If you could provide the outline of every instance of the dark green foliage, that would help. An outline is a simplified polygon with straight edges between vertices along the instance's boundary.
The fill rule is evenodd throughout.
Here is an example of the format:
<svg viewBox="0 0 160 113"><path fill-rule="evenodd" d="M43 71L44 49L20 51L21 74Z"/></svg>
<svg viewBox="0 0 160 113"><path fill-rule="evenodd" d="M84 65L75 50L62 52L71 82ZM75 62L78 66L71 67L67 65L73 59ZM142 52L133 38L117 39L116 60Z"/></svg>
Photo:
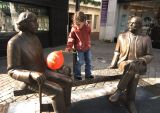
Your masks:
<svg viewBox="0 0 160 113"><path fill-rule="evenodd" d="M83 2L85 4L91 3L91 4L96 6L100 6L101 2L96 1L92 0L80 0L80 2ZM73 1L76 2L76 0Z"/></svg>

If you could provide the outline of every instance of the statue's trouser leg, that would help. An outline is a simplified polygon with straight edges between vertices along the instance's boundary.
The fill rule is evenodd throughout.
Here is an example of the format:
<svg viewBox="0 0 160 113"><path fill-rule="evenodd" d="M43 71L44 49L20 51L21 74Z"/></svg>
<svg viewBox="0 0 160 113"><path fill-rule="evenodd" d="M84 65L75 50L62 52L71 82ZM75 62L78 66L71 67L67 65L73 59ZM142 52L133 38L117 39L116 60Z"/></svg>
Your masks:
<svg viewBox="0 0 160 113"><path fill-rule="evenodd" d="M46 81L42 86L42 92L45 94L50 95L54 95L52 98L53 102L52 100L52 103L54 110L55 113L67 113L66 105L65 104L64 99L63 88L59 85L55 83L50 81ZM35 87L38 85L35 85L30 87L34 88L33 89L38 91L38 87Z"/></svg>
<svg viewBox="0 0 160 113"><path fill-rule="evenodd" d="M134 79L132 80L128 86L126 91L127 95L127 102L128 108L130 113L138 113L137 110L135 103L136 91L139 79L139 74L136 74Z"/></svg>
<svg viewBox="0 0 160 113"><path fill-rule="evenodd" d="M59 84L63 87L64 95L64 96L66 107L70 107L71 103L71 91L72 87L71 72L71 68L69 66L63 65L61 69L59 70L61 74L64 74L62 79L61 77L59 78L61 78L63 82ZM63 79L65 77L66 77L64 81ZM56 83L58 83L57 81Z"/></svg>
<svg viewBox="0 0 160 113"><path fill-rule="evenodd" d="M118 89L121 89L119 90L124 91L126 88L127 96L127 100L128 108L130 113L137 113L137 111L135 103L136 89L138 84L139 78L139 74L136 74L137 70L135 66L137 65L134 63L130 63L127 67L125 71L123 76L118 85Z"/></svg>
<svg viewBox="0 0 160 113"><path fill-rule="evenodd" d="M127 95L127 100L130 101L135 101L136 91L139 80L139 76L141 75L137 74L136 74L134 78L130 83L130 85L129 83L126 91Z"/></svg>
<svg viewBox="0 0 160 113"><path fill-rule="evenodd" d="M52 93L56 92L56 95L53 97L52 98L53 102L52 103L55 113L63 113L67 112L66 109L65 103L64 100L64 93L62 87L55 83L48 81L50 82L47 82L44 84L52 88L51 90L54 90L49 93L54 94ZM48 91L47 89L46 91Z"/></svg>
<svg viewBox="0 0 160 113"><path fill-rule="evenodd" d="M67 107L69 107L71 104L71 93L72 83L72 79L68 76L57 73L50 71L48 71L47 77L49 80L54 82L58 84L63 88L64 94L64 98L66 106Z"/></svg>
<svg viewBox="0 0 160 113"><path fill-rule="evenodd" d="M117 86L119 90L124 91L128 86L132 80L133 78L134 80L135 74L135 63L132 63L128 64L125 68L125 70L119 83L118 82L118 86Z"/></svg>
<svg viewBox="0 0 160 113"><path fill-rule="evenodd" d="M70 107L71 103L71 86L66 86L68 87L63 88L64 94L64 98L66 107Z"/></svg>

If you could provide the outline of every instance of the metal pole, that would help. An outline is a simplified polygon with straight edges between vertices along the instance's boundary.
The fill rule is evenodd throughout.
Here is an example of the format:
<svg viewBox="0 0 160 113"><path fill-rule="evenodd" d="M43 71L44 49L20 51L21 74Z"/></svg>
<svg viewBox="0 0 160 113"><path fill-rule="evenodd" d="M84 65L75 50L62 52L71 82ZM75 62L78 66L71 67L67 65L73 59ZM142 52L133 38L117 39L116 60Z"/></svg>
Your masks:
<svg viewBox="0 0 160 113"><path fill-rule="evenodd" d="M39 103L40 109L40 113L42 113L42 91L41 84L39 84Z"/></svg>
<svg viewBox="0 0 160 113"><path fill-rule="evenodd" d="M74 68L76 64L77 58L77 54L75 49L73 53L72 52L73 58L73 73L75 70L75 68ZM76 0L76 3L75 12L80 10L80 0Z"/></svg>
<svg viewBox="0 0 160 113"><path fill-rule="evenodd" d="M76 9L75 7L76 11L78 11L80 10L80 0L76 0Z"/></svg>

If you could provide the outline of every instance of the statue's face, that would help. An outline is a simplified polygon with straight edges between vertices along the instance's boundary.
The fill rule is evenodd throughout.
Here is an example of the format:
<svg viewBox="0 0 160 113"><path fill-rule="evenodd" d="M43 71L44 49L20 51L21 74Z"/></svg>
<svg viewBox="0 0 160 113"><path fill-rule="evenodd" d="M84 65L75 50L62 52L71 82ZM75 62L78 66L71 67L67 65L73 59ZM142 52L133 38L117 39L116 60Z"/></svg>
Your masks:
<svg viewBox="0 0 160 113"><path fill-rule="evenodd" d="M138 18L135 17L131 18L131 19L128 26L129 30L129 31L134 33L138 31L141 27L141 22Z"/></svg>
<svg viewBox="0 0 160 113"><path fill-rule="evenodd" d="M38 25L37 18L36 16L33 16L28 22L27 28L28 26L28 31L30 31L32 33L36 33L38 29Z"/></svg>

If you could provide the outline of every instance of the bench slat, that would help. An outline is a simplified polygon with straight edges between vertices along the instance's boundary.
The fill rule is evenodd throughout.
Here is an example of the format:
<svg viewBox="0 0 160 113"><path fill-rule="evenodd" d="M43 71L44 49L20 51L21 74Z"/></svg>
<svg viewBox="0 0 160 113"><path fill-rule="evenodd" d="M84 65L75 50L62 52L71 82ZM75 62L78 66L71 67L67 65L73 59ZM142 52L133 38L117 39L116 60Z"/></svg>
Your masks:
<svg viewBox="0 0 160 113"><path fill-rule="evenodd" d="M116 75L112 76L95 76L95 78L91 79L84 80L74 81L72 87L77 86L90 84L102 82L111 81L116 80L121 78L121 75Z"/></svg>
<svg viewBox="0 0 160 113"><path fill-rule="evenodd" d="M121 75L115 75L113 76L95 76L95 78L91 79L81 80L77 81L79 80L73 82L72 88L73 87L83 85L91 84L96 83L110 81L116 80L121 78ZM24 90L14 90L14 96L18 96L30 94L37 93L37 92L27 89L22 89Z"/></svg>

